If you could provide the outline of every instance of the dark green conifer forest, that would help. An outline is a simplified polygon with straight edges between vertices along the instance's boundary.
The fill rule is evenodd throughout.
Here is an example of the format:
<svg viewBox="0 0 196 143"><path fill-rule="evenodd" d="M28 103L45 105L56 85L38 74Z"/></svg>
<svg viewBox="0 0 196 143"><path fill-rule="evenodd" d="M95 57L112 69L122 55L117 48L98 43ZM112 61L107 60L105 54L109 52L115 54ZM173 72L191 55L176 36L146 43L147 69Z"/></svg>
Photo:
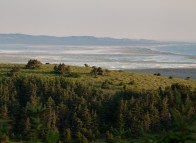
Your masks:
<svg viewBox="0 0 196 143"><path fill-rule="evenodd" d="M114 86L114 81L119 79L110 80L110 74L113 75L112 71L107 70L107 72L100 68L82 67L89 69L85 74L85 79L83 81L84 75L79 72L82 68L78 72L72 70L72 67L62 65L48 65L52 69L46 70L44 74L35 74L44 70L38 61L39 66L30 66L18 65L18 67L6 68L1 67L2 73L0 77L0 143L7 143L59 143L125 143L138 142L161 143L182 143L195 142L196 128L195 122L196 106L196 84L188 84L189 81L185 81L186 84L175 82L167 86L161 86L155 89L151 89L139 90L138 86L139 82L133 80L126 83L122 81ZM104 80L97 80L104 75ZM92 83L93 80L97 81L96 83ZM37 67L38 71L33 69ZM156 79L161 77L153 77ZM169 81L174 79L166 79ZM155 81L152 78L151 82Z"/></svg>

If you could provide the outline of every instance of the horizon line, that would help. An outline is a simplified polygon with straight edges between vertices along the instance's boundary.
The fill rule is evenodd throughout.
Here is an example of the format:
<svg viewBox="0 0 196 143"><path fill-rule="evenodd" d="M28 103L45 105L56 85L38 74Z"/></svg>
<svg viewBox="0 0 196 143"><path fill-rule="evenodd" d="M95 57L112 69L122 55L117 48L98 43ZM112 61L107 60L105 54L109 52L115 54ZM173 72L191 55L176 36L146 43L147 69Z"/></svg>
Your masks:
<svg viewBox="0 0 196 143"><path fill-rule="evenodd" d="M140 38L121 38L106 36L102 36L86 35L76 35L78 36L74 35L66 36L67 35L61 36L54 35L44 34L34 34L20 33L16 32L18 33L0 33L0 35L6 34L9 35L7 34L14 35L20 35L35 36L43 36L54 37L59 38L74 37L87 37L102 38L109 38L119 40L146 40L160 42L179 42L192 43L196 44L196 41L189 41L173 40L163 40L159 39L155 40L157 39Z"/></svg>

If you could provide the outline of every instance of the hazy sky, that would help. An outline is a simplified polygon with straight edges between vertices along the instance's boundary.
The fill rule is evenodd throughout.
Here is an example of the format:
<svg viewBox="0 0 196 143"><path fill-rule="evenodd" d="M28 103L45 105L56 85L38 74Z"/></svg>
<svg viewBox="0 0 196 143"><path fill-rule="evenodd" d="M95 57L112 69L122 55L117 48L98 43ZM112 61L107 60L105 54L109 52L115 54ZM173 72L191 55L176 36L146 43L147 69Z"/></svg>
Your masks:
<svg viewBox="0 0 196 143"><path fill-rule="evenodd" d="M141 39L139 38L165 40L190 41L196 41L196 0L0 0L0 33L21 33L39 35L69 36L78 36L85 35L103 37L128 38Z"/></svg>

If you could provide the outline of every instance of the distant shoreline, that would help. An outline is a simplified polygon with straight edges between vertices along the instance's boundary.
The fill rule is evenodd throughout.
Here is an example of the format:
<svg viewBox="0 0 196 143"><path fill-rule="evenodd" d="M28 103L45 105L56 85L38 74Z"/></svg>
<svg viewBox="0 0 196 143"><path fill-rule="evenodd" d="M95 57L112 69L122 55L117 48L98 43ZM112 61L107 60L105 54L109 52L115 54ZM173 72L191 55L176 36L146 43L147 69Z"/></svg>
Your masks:
<svg viewBox="0 0 196 143"><path fill-rule="evenodd" d="M196 68L159 68L161 69L157 68L152 68L154 69L126 69L122 71L132 72L139 73L150 74L159 73L164 76L168 76L168 77L170 76L174 78L181 78L186 79L184 78L190 77L190 79L196 80Z"/></svg>

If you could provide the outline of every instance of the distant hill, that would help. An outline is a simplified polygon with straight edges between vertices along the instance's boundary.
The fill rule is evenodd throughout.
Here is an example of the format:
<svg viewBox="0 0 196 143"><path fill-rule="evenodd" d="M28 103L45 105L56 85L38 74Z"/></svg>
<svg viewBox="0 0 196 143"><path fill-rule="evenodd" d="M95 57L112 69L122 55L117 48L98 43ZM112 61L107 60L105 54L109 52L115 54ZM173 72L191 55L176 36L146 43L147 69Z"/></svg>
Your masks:
<svg viewBox="0 0 196 143"><path fill-rule="evenodd" d="M120 46L139 45L145 45L162 44L170 43L168 42L161 42L152 40L138 39L139 40L131 39L118 39L105 37L103 38L99 38L92 36L75 36L63 37L47 36L43 35L37 36L21 34L0 34L0 44L23 44L42 45L86 45L84 46L88 45L113 46Z"/></svg>

